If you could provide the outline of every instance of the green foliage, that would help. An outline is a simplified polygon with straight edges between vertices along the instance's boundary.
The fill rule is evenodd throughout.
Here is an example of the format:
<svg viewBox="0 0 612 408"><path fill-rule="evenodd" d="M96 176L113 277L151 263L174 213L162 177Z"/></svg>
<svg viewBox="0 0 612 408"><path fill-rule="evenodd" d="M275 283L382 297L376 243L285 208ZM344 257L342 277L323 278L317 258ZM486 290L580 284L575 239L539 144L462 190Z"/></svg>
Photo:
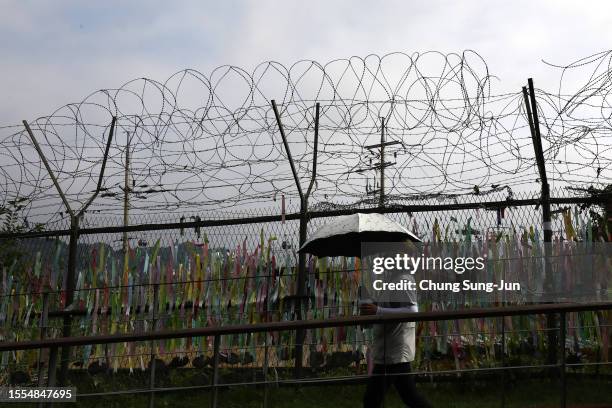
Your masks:
<svg viewBox="0 0 612 408"><path fill-rule="evenodd" d="M7 202L5 206L0 206L0 233L5 234L17 234L25 232L40 231L44 230L44 224L38 223L32 226L28 222L27 217L22 217L22 211L25 206L25 202L29 199L22 197ZM20 244L20 239L10 237L5 239L0 239L0 268L9 267L19 262L25 254L24 248Z"/></svg>
<svg viewBox="0 0 612 408"><path fill-rule="evenodd" d="M612 233L612 199L609 200L607 205L599 206L595 209L590 207L590 205L585 205L581 206L582 210L588 208L590 217L592 222L592 231L593 239L597 241L601 238L608 242ZM600 195L608 196L612 195L612 184L611 184L602 189L597 189L592 186L585 190L588 193L592 196L602 196Z"/></svg>

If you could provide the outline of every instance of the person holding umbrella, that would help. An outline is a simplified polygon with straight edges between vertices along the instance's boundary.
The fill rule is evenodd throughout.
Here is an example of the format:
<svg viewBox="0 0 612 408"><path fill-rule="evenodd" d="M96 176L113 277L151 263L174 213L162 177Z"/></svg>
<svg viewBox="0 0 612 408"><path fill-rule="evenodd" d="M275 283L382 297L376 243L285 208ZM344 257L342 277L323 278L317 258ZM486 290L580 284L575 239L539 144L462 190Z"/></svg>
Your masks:
<svg viewBox="0 0 612 408"><path fill-rule="evenodd" d="M415 322L402 322L391 324L374 324L374 368L373 375L369 378L363 402L365 408L376 408L380 406L390 385L395 386L403 402L413 408L427 408L432 406L417 392L413 377L409 375L411 368L410 363L414 360L415 350ZM319 257L328 256L338 256L361 257L363 244L368 243L407 242L421 242L417 236L399 224L381 214L375 213L357 213L339 217L334 221L321 226L302 246L298 252L310 253ZM391 294L382 301L376 302L370 301L361 303L360 312L364 315L384 315L398 313L418 312L415 291L406 291ZM397 272L391 278L398 281L402 279L413 279L409 273Z"/></svg>
<svg viewBox="0 0 612 408"><path fill-rule="evenodd" d="M402 401L411 408L427 408L431 406L427 400L417 391L414 380L410 374L411 370L411 363L414 359L415 351L415 322L402 322L398 323L375 324L373 328L373 358L374 366L372 374L368 380L363 401L363 408L379 408L390 385L394 385ZM408 290L404 293L399 293L398 299L389 299L383 302L361 303L360 310L362 315L384 315L419 312L415 295ZM397 273L395 277L398 282L402 279L412 279L412 274Z"/></svg>

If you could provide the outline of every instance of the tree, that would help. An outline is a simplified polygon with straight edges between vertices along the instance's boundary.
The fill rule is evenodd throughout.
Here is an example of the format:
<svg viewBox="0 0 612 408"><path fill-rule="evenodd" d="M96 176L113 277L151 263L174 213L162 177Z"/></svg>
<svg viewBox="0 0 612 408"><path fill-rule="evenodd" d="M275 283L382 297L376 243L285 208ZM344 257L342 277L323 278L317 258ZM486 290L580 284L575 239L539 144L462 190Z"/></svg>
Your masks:
<svg viewBox="0 0 612 408"><path fill-rule="evenodd" d="M594 240L598 241L601 237L606 241L612 241L612 184L611 184L602 189L597 189L592 186L585 190L592 196L602 196L607 199L600 207L600 209L589 208L589 212L592 222L592 231ZM587 206L583 206L584 209Z"/></svg>
<svg viewBox="0 0 612 408"><path fill-rule="evenodd" d="M10 235L6 238L0 239L0 270L10 267L22 259L26 252L20 242L19 238L9 236L27 232L40 231L44 230L44 224L38 222L32 226L22 214L22 211L28 198L23 197L13 200L7 201L5 206L0 206L0 217L1 221L0 228L0 233Z"/></svg>

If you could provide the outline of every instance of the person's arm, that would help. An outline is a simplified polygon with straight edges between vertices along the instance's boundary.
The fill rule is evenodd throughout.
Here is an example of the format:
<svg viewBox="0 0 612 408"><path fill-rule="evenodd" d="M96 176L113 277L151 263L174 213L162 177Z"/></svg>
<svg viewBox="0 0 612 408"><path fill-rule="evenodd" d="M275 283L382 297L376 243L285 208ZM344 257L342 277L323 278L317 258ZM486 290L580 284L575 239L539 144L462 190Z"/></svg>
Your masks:
<svg viewBox="0 0 612 408"><path fill-rule="evenodd" d="M404 313L414 313L418 312L418 305L414 304L410 305L395 308L385 307L378 306L376 310L376 314L379 315L397 314Z"/></svg>

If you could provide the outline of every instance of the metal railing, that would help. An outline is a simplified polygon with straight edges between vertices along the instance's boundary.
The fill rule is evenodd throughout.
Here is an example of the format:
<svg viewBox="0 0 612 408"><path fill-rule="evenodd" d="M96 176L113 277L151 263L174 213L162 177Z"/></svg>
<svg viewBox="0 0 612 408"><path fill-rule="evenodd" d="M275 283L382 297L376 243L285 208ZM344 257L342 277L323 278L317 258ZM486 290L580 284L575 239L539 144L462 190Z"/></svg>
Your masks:
<svg viewBox="0 0 612 408"><path fill-rule="evenodd" d="M567 399L566 362L565 348L567 325L566 314L576 312L612 310L612 302L592 302L580 304L544 304L483 308L452 311L423 312L387 315L359 316L321 320L307 320L270 322L255 324L242 324L217 327L204 327L176 330L156 331L89 336L67 337L17 342L7 342L0 344L0 352L21 350L44 349L56 350L60 347L65 347L128 342L150 341L210 336L214 338L213 366L211 383L187 387L156 388L152 382L150 389L117 391L105 393L95 393L80 395L84 397L125 394L150 393L152 406L155 393L197 389L212 389L211 407L217 407L219 388L234 384L219 384L219 361L221 336L250 333L289 331L377 324L390 324L404 322L423 322L528 315L558 315L560 339L553 347L561 347L558 364L549 364L526 366L507 366L477 369L481 371L503 371L525 368L536 368L557 369L560 377L560 406L565 408ZM302 378L282 381L288 384L307 384L314 379ZM265 385L280 382L264 380L237 385ZM347 378L325 379L326 383L347 381Z"/></svg>

